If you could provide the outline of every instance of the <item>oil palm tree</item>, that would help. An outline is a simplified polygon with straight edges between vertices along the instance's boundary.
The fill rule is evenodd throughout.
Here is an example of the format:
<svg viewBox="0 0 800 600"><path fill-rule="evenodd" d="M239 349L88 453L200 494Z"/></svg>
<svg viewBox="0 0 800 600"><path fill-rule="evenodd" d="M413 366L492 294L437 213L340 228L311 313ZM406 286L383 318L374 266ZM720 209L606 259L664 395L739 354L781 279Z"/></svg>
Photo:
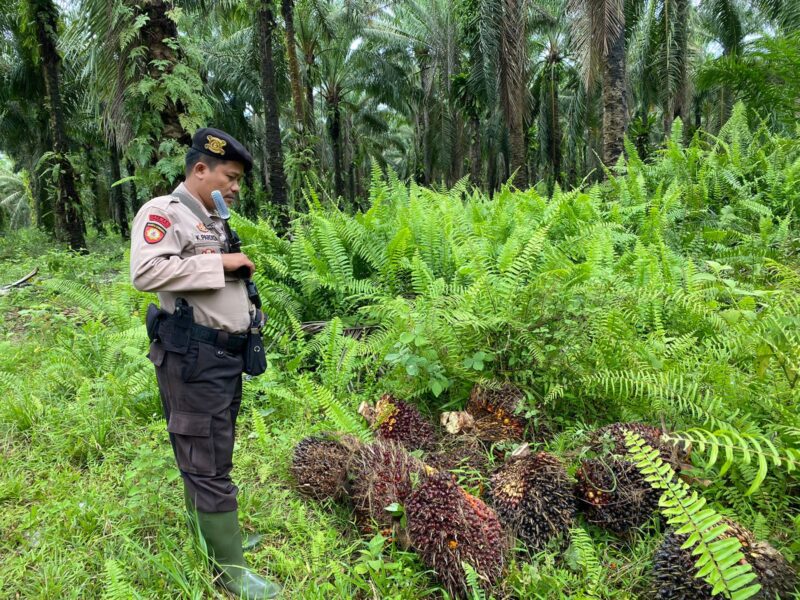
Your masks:
<svg viewBox="0 0 800 600"><path fill-rule="evenodd" d="M527 109L527 34L526 29L528 4L527 0L503 0L500 30L501 45L499 59L499 69L501 88L501 106L508 129L510 170L517 186L521 187L527 184L525 124Z"/></svg>
<svg viewBox="0 0 800 600"><path fill-rule="evenodd" d="M626 67L625 52L625 16L623 0L570 0L568 7L568 14L573 24L574 43L581 59L586 87L591 88L599 79L602 83L603 122L602 126L603 146L603 160L607 166L614 164L623 151L623 142L627 121Z"/></svg>
<svg viewBox="0 0 800 600"><path fill-rule="evenodd" d="M67 133L66 116L62 99L61 72L61 58L57 48L57 33L59 29L59 16L58 9L52 0L27 0L23 3L24 17L34 31L27 31L36 61L41 66L45 87L52 150L53 167L51 171L57 181L55 202L56 230L57 235L69 243L72 250L85 251L84 224L72 163L67 155L70 148L70 140Z"/></svg>
<svg viewBox="0 0 800 600"><path fill-rule="evenodd" d="M545 179L550 185L554 182L564 184L566 174L563 168L565 133L562 114L576 115L581 107L572 105L582 100L579 88L576 84L579 79L572 55L570 29L564 18L567 3L563 0L538 0L531 5L528 28L533 32L528 52L531 57L531 94L533 102L533 116L536 120L538 155L531 164L538 164L545 168L538 178ZM579 146L583 143L584 134L569 137L569 144ZM569 131L581 131L584 119L580 117Z"/></svg>
<svg viewBox="0 0 800 600"><path fill-rule="evenodd" d="M461 112L455 107L452 85L461 68L461 54L458 15L454 0L407 0L397 5L390 18L384 18L371 30L375 38L394 51L393 59L407 64L409 76L402 81L405 103L395 100L392 104L400 110L412 109L409 115L416 131L417 146L416 154L419 158L418 180L429 184L441 177L451 184L461 178L463 169L464 123ZM407 57L411 57L411 63L407 63Z"/></svg>
<svg viewBox="0 0 800 600"><path fill-rule="evenodd" d="M80 0L81 15L73 45L73 52L82 54L91 80L91 92L101 111L100 118L102 129L108 142L114 141L118 149L137 165L137 186L141 193L149 195L170 190L182 173L181 159L193 131L206 123L211 113L211 107L205 94L199 68L185 52L177 21L181 13L175 10L175 4L166 0ZM201 2L187 0L178 6L189 10L200 7ZM219 11L228 6L229 2L220 2L215 5Z"/></svg>
<svg viewBox="0 0 800 600"><path fill-rule="evenodd" d="M259 50L261 83L265 121L265 138L272 203L278 207L279 223L282 229L286 229L289 223L287 186L285 173L279 116L280 112L276 87L277 83L273 50L274 37L276 33L275 13L271 0L261 0L258 5L256 14Z"/></svg>
<svg viewBox="0 0 800 600"><path fill-rule="evenodd" d="M46 93L42 72L38 65L30 43L25 43L27 38L21 30L21 10L20 1L6 4L0 13L0 104L3 108L0 112L0 149L12 159L15 169L26 171L31 174L30 183L33 199L33 223L51 233L56 232L52 201L44 181L36 168L42 155L52 148L48 122L48 115L43 102L31 102L31 99L43 99Z"/></svg>

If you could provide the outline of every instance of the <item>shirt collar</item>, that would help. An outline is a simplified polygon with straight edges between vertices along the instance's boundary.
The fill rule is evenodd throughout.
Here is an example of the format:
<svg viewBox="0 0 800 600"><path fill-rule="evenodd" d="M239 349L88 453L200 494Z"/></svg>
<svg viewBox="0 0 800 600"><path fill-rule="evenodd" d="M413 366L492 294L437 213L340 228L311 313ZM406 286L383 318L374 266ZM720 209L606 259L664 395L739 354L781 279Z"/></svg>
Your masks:
<svg viewBox="0 0 800 600"><path fill-rule="evenodd" d="M184 182L182 182L177 186L175 191L181 192L187 195L196 201L201 208L204 213L210 216L216 218L220 218L216 210L212 212L208 210L201 200L194 195L186 186Z"/></svg>

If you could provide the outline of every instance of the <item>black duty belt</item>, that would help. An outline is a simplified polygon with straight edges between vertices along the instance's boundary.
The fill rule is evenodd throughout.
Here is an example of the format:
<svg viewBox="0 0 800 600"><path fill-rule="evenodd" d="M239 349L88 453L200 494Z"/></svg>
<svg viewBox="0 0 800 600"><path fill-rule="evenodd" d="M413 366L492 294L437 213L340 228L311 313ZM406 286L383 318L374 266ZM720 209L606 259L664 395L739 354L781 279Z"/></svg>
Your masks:
<svg viewBox="0 0 800 600"><path fill-rule="evenodd" d="M245 346L247 339L247 335L238 335L192 323L191 330L191 338L198 341L212 344L222 349L232 353L241 353Z"/></svg>

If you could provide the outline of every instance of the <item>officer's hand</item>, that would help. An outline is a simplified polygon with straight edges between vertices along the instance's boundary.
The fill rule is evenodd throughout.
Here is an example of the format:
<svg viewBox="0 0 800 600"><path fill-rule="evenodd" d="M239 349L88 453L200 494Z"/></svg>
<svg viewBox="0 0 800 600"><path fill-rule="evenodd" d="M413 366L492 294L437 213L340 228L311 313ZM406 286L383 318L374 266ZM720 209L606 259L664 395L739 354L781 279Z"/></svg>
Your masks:
<svg viewBox="0 0 800 600"><path fill-rule="evenodd" d="M248 269L251 276L254 272L255 266L245 254L241 253L231 253L229 254L222 254L223 270L226 272L234 272L242 267L246 267Z"/></svg>

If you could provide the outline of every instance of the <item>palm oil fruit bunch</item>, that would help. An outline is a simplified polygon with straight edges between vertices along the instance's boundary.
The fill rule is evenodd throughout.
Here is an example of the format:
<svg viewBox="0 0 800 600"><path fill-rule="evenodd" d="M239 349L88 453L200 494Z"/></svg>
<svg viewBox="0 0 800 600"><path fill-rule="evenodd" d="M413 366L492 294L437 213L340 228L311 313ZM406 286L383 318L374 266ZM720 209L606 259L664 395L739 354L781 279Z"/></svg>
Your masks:
<svg viewBox="0 0 800 600"><path fill-rule="evenodd" d="M669 532L654 556L654 571L655 599L660 600L712 600L712 587L703 580L695 577L695 567L696 557L691 554L693 548L681 549L688 537ZM726 519L728 529L721 537L735 536L740 541L745 559L751 566L761 587L759 593L752 597L760 600L791 599L798 586L797 574L778 550L766 542L756 541L753 535L739 525Z"/></svg>
<svg viewBox="0 0 800 600"><path fill-rule="evenodd" d="M338 500L347 494L346 485L349 462L360 442L351 436L342 436L338 438L333 433L303 438L295 447L292 456L290 471L296 482L298 491L302 494L318 500L332 499Z"/></svg>
<svg viewBox="0 0 800 600"><path fill-rule="evenodd" d="M626 456L628 451L625 441L626 433L630 432L638 435L651 447L658 450L661 458L675 469L679 469L680 459L685 458L685 453L681 453L677 447L664 441L663 432L660 428L640 423L615 423L600 428L591 433L590 442L592 449L599 453L609 453L619 456Z"/></svg>
<svg viewBox="0 0 800 600"><path fill-rule="evenodd" d="M432 424L423 417L417 408L386 393L377 402L375 408L375 426L379 438L386 440L393 440L399 442L409 450L424 449L431 448L435 442L435 432Z"/></svg>
<svg viewBox="0 0 800 600"><path fill-rule="evenodd" d="M516 414L524 399L523 393L509 382L497 389L488 388L477 385L471 391L466 411L475 419L474 429L477 436L486 441L522 440L528 422L522 417Z"/></svg>
<svg viewBox="0 0 800 600"><path fill-rule="evenodd" d="M605 528L620 536L624 536L647 522L658 509L659 492L651 487L633 463L616 457L607 457L583 460L576 474L577 481L576 492L579 507L585 512L588 521Z"/></svg>
<svg viewBox="0 0 800 600"><path fill-rule="evenodd" d="M351 489L350 493L356 515L362 526L368 527L374 523L380 528L392 528L394 519L391 513L387 512L386 507L394 503L404 504L411 491L415 479L420 480L426 473L425 465L406 451L398 442L378 440L372 443L361 446L354 454L349 467Z"/></svg>
<svg viewBox="0 0 800 600"><path fill-rule="evenodd" d="M433 569L449 594L454 597L465 597L469 590L462 562L469 563L479 575L481 583L487 589L499 580L504 566L508 542L504 535L501 524L495 512L480 500L464 491L450 473L436 472L425 479L409 496L405 506L408 532L411 543L418 552L427 566Z"/></svg>
<svg viewBox="0 0 800 600"><path fill-rule="evenodd" d="M562 463L554 455L544 452L512 458L491 476L486 501L495 509L502 524L512 531L532 550L537 551L542 549L549 539L567 532L574 522L576 509L572 483Z"/></svg>

